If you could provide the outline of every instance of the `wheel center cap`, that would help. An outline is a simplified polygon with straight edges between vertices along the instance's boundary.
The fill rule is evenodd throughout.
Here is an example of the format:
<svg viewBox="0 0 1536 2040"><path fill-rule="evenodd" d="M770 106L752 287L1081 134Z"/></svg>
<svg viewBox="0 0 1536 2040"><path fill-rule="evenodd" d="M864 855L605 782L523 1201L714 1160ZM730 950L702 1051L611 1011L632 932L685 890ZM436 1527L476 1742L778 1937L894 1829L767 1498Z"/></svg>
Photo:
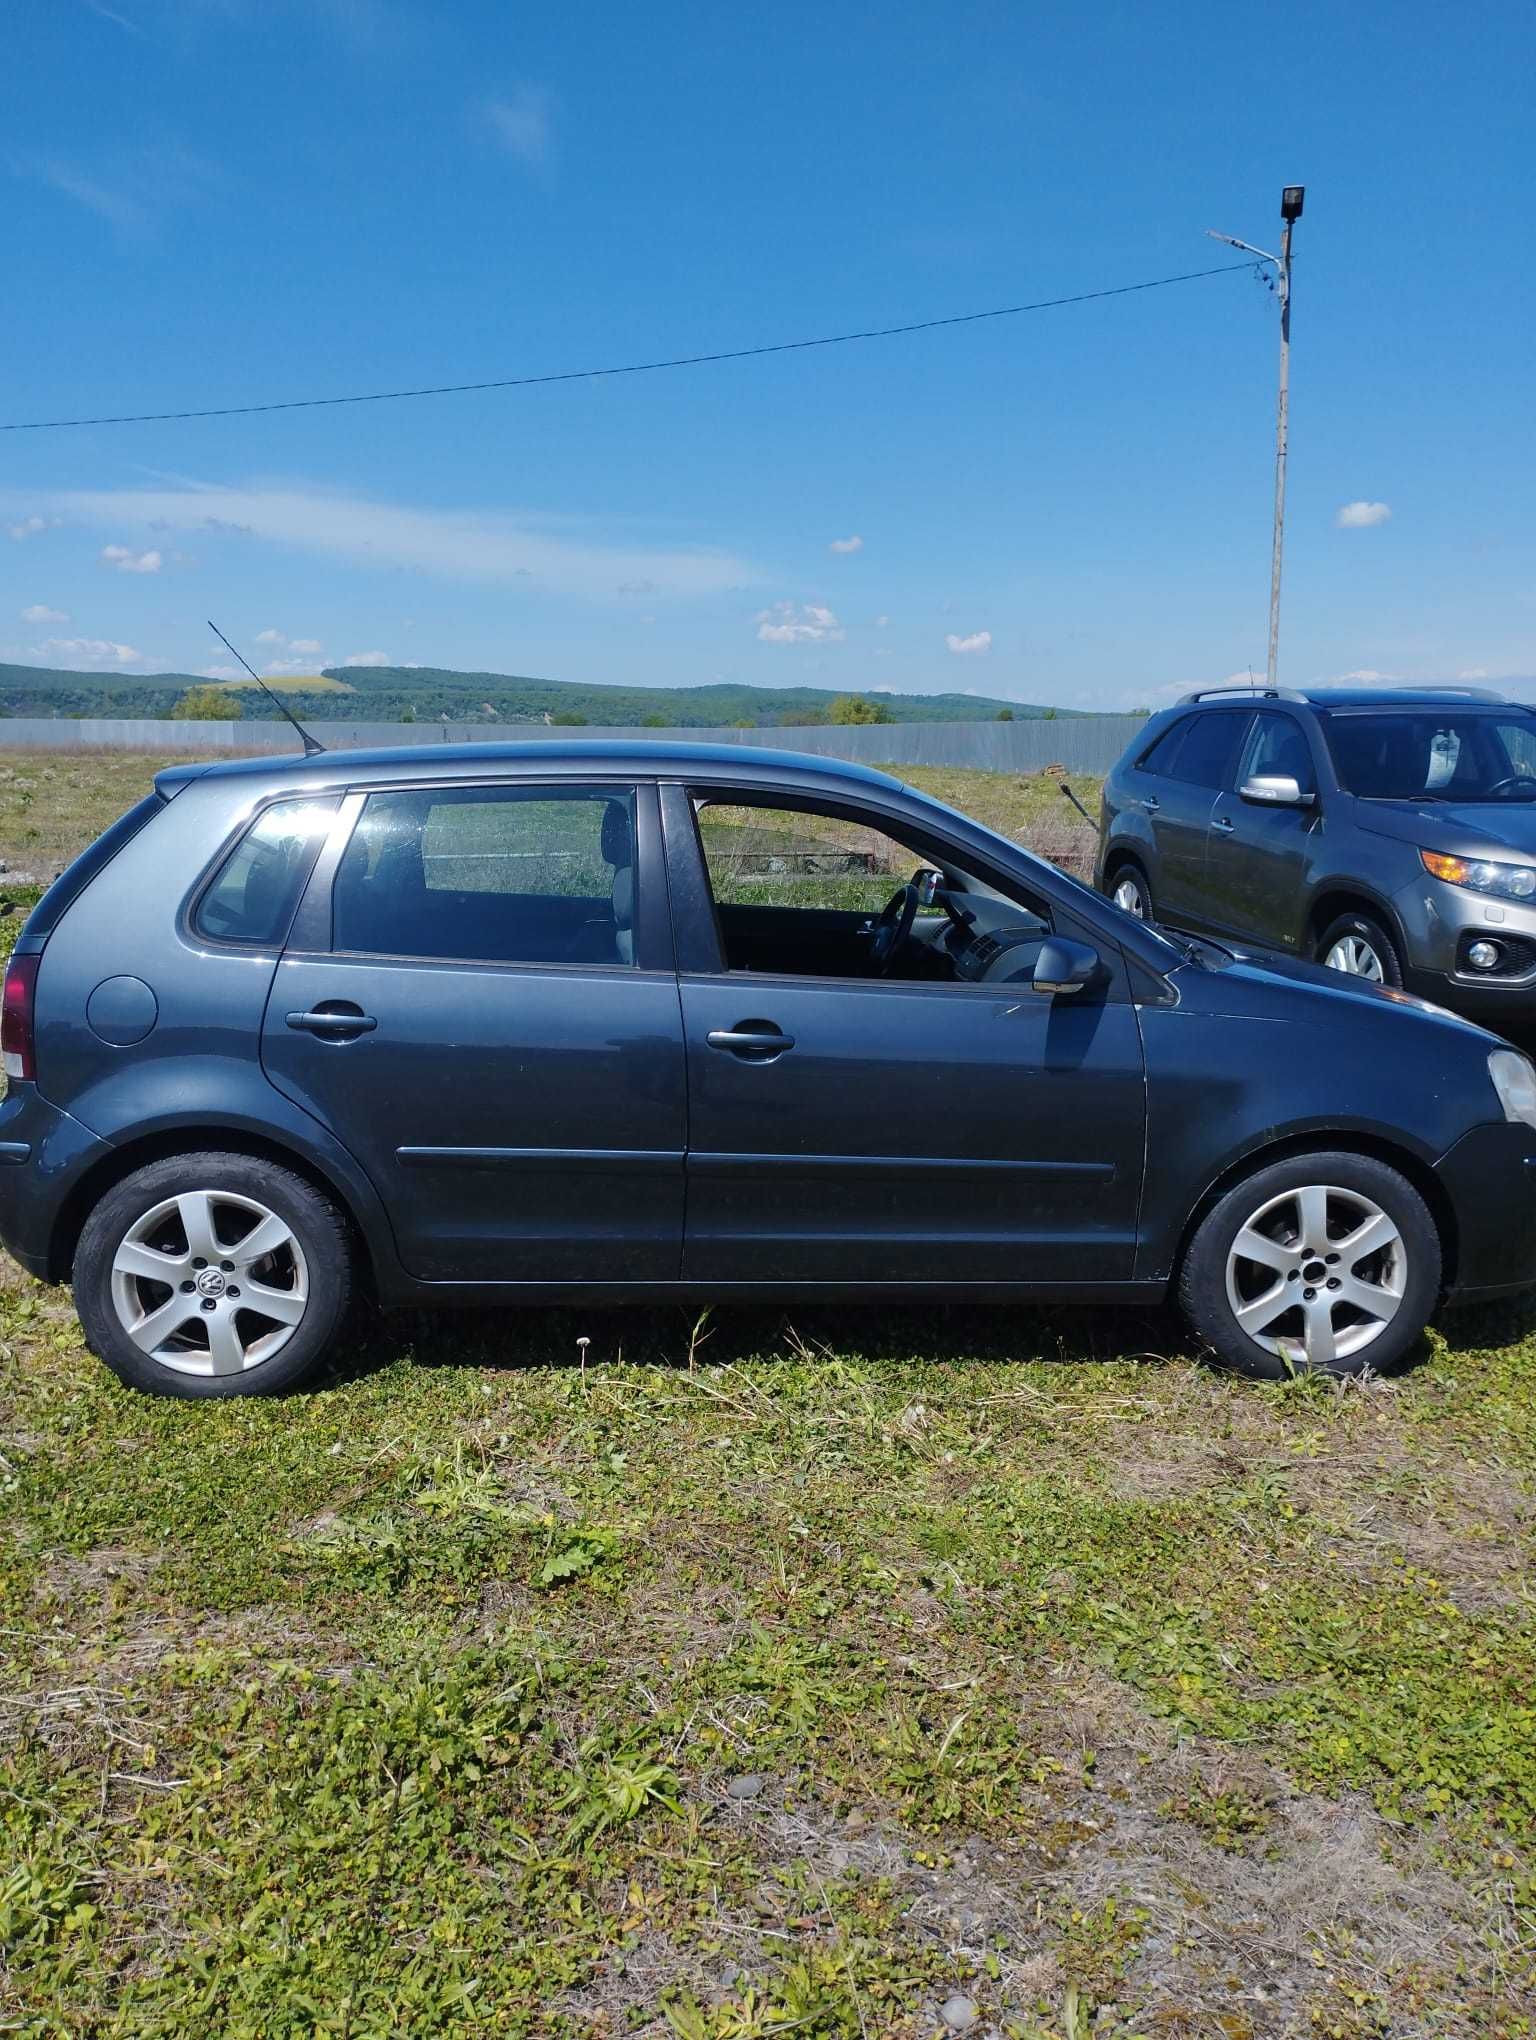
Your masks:
<svg viewBox="0 0 1536 2040"><path fill-rule="evenodd" d="M206 1297L217 1297L222 1295L227 1287L226 1278L222 1271L214 1268L205 1268L196 1276L196 1286L199 1293Z"/></svg>
<svg viewBox="0 0 1536 2040"><path fill-rule="evenodd" d="M1324 1264L1320 1261L1314 1261L1303 1267L1303 1278L1310 1282L1314 1282L1322 1278L1326 1271Z"/></svg>

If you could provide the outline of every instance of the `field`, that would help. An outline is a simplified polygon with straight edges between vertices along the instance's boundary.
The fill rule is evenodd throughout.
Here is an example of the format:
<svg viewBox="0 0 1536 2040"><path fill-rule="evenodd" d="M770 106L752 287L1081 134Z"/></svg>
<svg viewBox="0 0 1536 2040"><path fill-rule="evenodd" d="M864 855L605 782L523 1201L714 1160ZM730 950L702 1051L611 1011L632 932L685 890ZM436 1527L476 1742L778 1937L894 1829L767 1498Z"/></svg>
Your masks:
<svg viewBox="0 0 1536 2040"><path fill-rule="evenodd" d="M223 1407L157 1403L119 1391L84 1350L67 1300L7 1272L0 1299L0 2031L79 2036L651 2035L651 2040L915 2040L958 2031L1042 2040L1527 2039L1536 2032L1536 1640L1530 1584L1536 1468L1536 1305L1447 1319L1410 1372L1349 1387L1243 1385L1200 1364L1171 1318L1012 1311L549 1311L366 1324L317 1393ZM0 781L0 857L47 863L142 790L143 761L27 762ZM942 790L1011 833L1058 823L1059 795L1012 781Z"/></svg>

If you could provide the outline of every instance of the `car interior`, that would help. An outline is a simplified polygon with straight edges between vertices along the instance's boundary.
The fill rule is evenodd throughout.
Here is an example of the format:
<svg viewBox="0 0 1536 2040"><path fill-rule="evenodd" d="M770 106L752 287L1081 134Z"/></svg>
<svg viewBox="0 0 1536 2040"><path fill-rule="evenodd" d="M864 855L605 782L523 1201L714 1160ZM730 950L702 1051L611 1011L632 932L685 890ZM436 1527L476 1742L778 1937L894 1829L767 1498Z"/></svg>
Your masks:
<svg viewBox="0 0 1536 2040"><path fill-rule="evenodd" d="M929 982L1003 982L1029 978L1052 924L1045 903L1011 899L955 864L938 865L923 850L899 841L851 814L820 809L699 797L695 812L726 968L734 972Z"/></svg>

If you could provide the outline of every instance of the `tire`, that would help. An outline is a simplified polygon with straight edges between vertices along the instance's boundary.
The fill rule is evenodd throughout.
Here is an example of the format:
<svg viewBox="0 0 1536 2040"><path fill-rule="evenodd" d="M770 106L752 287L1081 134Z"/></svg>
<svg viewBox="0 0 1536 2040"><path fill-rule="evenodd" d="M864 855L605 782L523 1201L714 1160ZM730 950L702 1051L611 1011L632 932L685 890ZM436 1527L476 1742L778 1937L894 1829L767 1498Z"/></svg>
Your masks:
<svg viewBox="0 0 1536 2040"><path fill-rule="evenodd" d="M1337 918L1323 932L1317 943L1315 954L1318 962L1347 974L1361 977L1368 981L1400 989L1403 983L1403 971L1397 944L1385 926L1372 915L1362 912L1351 912Z"/></svg>
<svg viewBox="0 0 1536 2040"><path fill-rule="evenodd" d="M77 1245L73 1266L74 1301L90 1347L123 1382L141 1391L174 1397L205 1398L283 1392L303 1382L322 1365L345 1319L353 1292L354 1257L348 1226L335 1205L297 1174L272 1162L232 1153L202 1152L172 1156L141 1168L111 1189L90 1214Z"/></svg>
<svg viewBox="0 0 1536 2040"><path fill-rule="evenodd" d="M1377 1160L1345 1152L1320 1152L1287 1159L1259 1170L1226 1192L1199 1224L1186 1252L1178 1285L1179 1302L1191 1326L1223 1362L1252 1377L1273 1380L1308 1371L1341 1377L1393 1367L1413 1348L1440 1296L1442 1260L1438 1231L1420 1194L1398 1171Z"/></svg>
<svg viewBox="0 0 1536 2040"><path fill-rule="evenodd" d="M1139 866L1128 861L1115 867L1106 884L1106 893L1113 902L1143 921L1150 922L1155 919L1152 897L1149 883Z"/></svg>

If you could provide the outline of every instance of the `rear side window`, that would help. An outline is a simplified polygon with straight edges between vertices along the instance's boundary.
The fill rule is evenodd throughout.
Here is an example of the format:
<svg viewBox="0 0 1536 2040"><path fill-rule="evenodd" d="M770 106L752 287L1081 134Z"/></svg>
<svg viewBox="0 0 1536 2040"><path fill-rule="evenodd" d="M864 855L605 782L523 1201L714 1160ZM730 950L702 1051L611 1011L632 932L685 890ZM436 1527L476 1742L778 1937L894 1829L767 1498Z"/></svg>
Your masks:
<svg viewBox="0 0 1536 2040"><path fill-rule="evenodd" d="M221 942L267 946L280 945L285 938L301 892L334 817L339 796L276 801L260 812L225 860L193 911L192 924L197 933Z"/></svg>
<svg viewBox="0 0 1536 2040"><path fill-rule="evenodd" d="M1182 743L1167 770L1169 776L1181 781L1215 789L1227 786L1238 739L1247 726L1247 718L1241 713L1218 711L1198 714L1191 718Z"/></svg>
<svg viewBox="0 0 1536 2040"><path fill-rule="evenodd" d="M334 948L373 954L508 963L634 963L634 788L563 786L476 787L383 792L369 796L338 869L332 901Z"/></svg>
<svg viewBox="0 0 1536 2040"><path fill-rule="evenodd" d="M1165 776L1173 776L1177 756L1193 719L1189 718L1177 722L1158 739L1140 761L1140 769Z"/></svg>

